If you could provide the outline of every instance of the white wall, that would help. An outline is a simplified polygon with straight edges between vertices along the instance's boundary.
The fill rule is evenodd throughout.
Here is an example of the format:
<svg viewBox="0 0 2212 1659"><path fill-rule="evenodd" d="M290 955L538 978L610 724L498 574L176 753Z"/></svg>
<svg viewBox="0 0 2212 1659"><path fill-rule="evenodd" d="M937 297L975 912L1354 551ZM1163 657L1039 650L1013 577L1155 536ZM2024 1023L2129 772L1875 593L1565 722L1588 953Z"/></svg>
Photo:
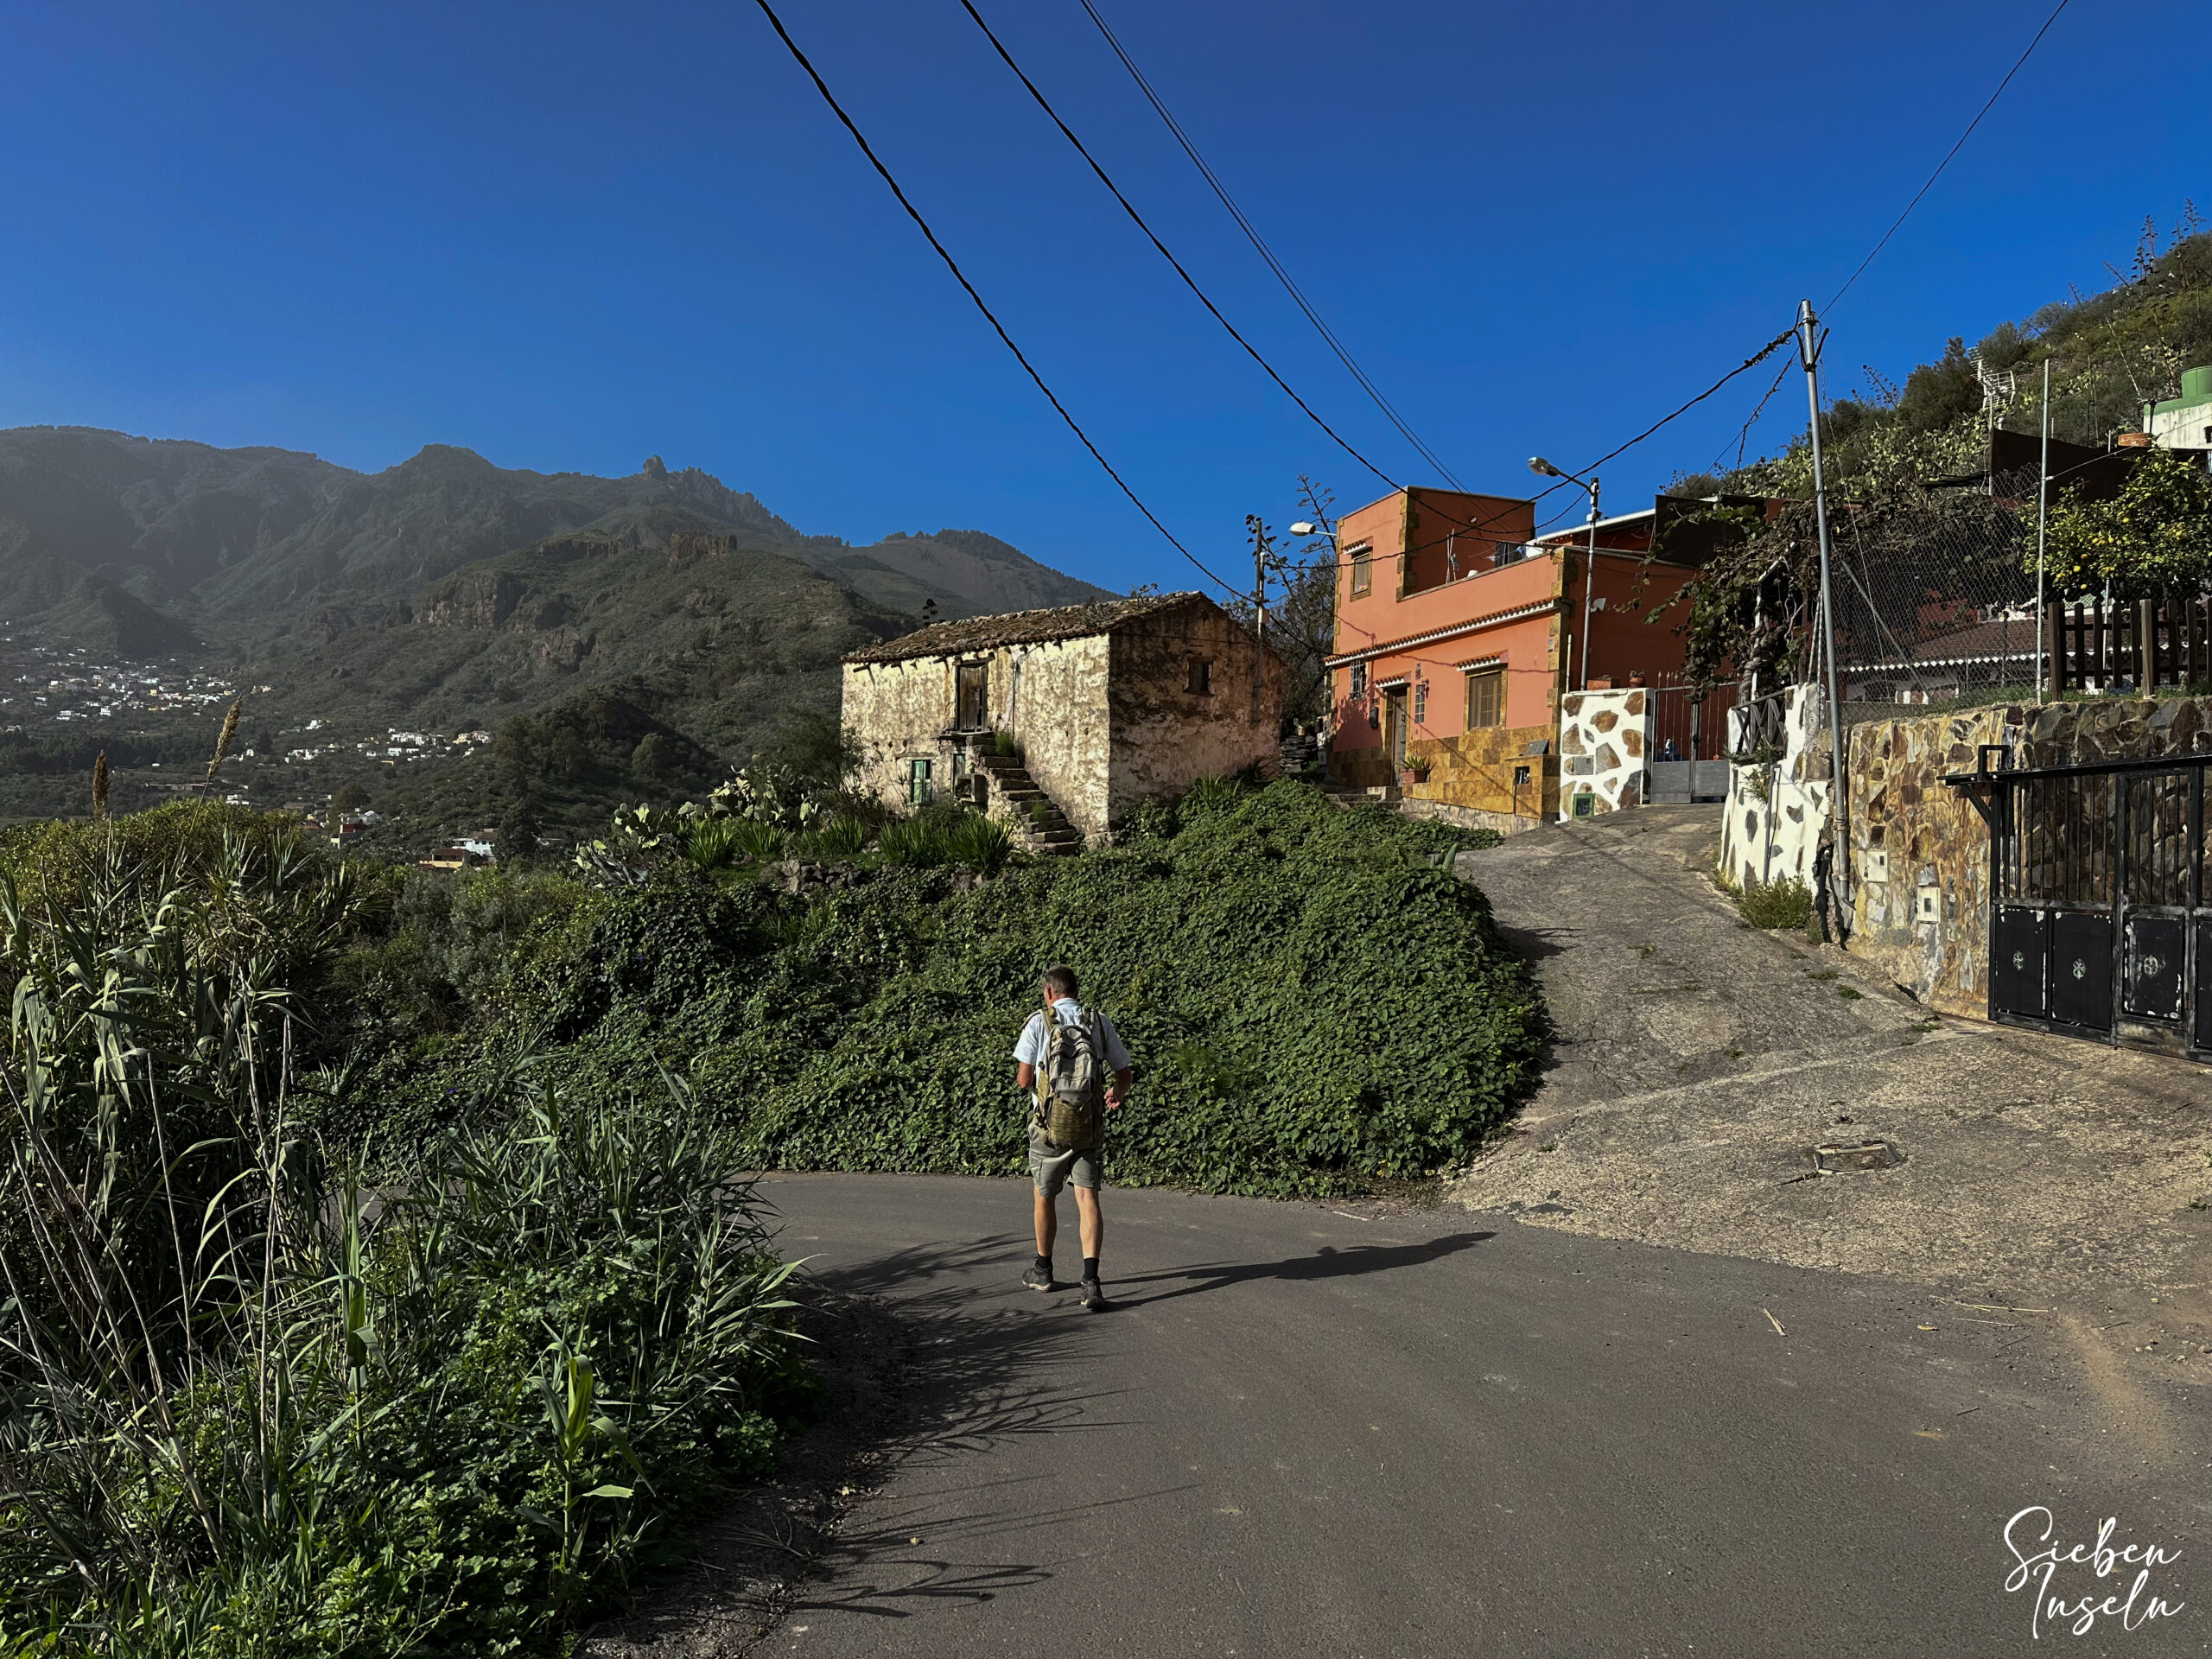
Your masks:
<svg viewBox="0 0 2212 1659"><path fill-rule="evenodd" d="M1812 887L1818 849L1827 825L1832 794L1822 688L1807 685L1787 693L1782 756L1770 766L1732 765L1723 824L1721 865L1741 887L1795 879ZM1729 710L1731 753L1742 753L1750 747L1743 730L1744 712Z"/></svg>

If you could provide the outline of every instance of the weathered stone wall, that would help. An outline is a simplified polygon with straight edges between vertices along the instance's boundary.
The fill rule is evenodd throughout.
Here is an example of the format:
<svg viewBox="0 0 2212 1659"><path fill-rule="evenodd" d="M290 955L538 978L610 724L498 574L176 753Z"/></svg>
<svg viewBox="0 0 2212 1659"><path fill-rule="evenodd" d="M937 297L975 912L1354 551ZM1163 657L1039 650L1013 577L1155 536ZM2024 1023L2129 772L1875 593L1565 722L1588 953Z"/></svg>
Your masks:
<svg viewBox="0 0 2212 1659"><path fill-rule="evenodd" d="M1818 850L1826 832L1832 794L1833 769L1825 726L1825 697L1820 687L1803 684L1787 695L1781 756L1770 764L1732 766L1723 821L1721 868L1740 887L1795 880L1813 886ZM1730 709L1730 747L1738 753L1748 750L1742 711Z"/></svg>
<svg viewBox="0 0 2212 1659"><path fill-rule="evenodd" d="M1094 841L1106 833L1109 820L1110 719L1109 711L1109 635L1095 636L1005 648L993 653L988 690L995 728L1013 734L1029 775L1075 828Z"/></svg>
<svg viewBox="0 0 2212 1659"><path fill-rule="evenodd" d="M1988 827L1965 791L1945 785L1942 778L1974 770L1980 745L2005 745L2016 766L2037 768L2212 752L2212 698L2112 699L2049 705L2017 704L1961 714L1867 723L1851 728L1849 796L1854 926L1849 949L1879 963L1893 981L1946 1013L1986 1016L1991 879Z"/></svg>
<svg viewBox="0 0 2212 1659"><path fill-rule="evenodd" d="M1480 728L1448 737L1415 741L1408 746L1408 759L1425 758L1431 763L1427 778L1404 786L1404 804L1407 813L1510 832L1548 820L1557 807L1559 790L1558 760L1551 752L1555 734L1549 726ZM1516 785L1516 775L1526 768L1528 781ZM1387 769L1375 782L1388 781Z"/></svg>
<svg viewBox="0 0 2212 1659"><path fill-rule="evenodd" d="M1653 718L1649 695L1643 688L1621 690L1567 692L1561 697L1559 727L1560 783L1557 814L1560 820L1602 815L1643 804L1644 772ZM1590 797L1586 806L1579 798Z"/></svg>
<svg viewBox="0 0 2212 1659"><path fill-rule="evenodd" d="M1143 802L1179 798L1198 778L1226 776L1257 764L1272 773L1280 763L1283 663L1227 613L1212 606L1190 606L1122 625L1111 635L1107 700L1110 726L1110 761L1099 830L1119 824ZM1194 664L1200 668L1205 690L1194 690ZM1096 833L1089 823L1077 823L1088 835Z"/></svg>
<svg viewBox="0 0 2212 1659"><path fill-rule="evenodd" d="M969 655L926 657L891 663L848 664L843 666L842 719L860 736L862 757L855 786L895 807L908 803L912 760L930 759L936 796L944 799L968 780L968 745L949 736L956 715L956 671L962 663L985 664L987 726L1014 735L1031 777L1086 836L1105 832L1108 813L1107 635L1002 648Z"/></svg>

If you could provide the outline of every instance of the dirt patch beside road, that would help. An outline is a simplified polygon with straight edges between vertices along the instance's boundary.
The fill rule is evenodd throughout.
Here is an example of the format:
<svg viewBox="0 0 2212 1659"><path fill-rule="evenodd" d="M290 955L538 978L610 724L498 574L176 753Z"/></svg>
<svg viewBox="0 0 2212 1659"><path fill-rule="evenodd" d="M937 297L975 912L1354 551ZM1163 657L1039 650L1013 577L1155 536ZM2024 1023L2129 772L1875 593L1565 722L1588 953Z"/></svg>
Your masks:
<svg viewBox="0 0 2212 1659"><path fill-rule="evenodd" d="M1454 1202L1532 1224L1828 1270L1900 1276L1999 1309L2068 1304L2169 1324L2168 1351L2188 1346L2184 1364L2212 1375L2198 1341L2212 1326L2208 1256L2212 1180L2212 1072L2192 1065L1965 1020L1936 1019L1841 950L1746 930L1705 873L1718 823L1712 808L1657 808L1528 833L1459 863L1491 898L1499 924L1529 957L1552 1007L1558 1036L1543 1086L1506 1135L1450 1188ZM1891 1166L1823 1173L1808 1154L1818 1144L1881 1142Z"/></svg>

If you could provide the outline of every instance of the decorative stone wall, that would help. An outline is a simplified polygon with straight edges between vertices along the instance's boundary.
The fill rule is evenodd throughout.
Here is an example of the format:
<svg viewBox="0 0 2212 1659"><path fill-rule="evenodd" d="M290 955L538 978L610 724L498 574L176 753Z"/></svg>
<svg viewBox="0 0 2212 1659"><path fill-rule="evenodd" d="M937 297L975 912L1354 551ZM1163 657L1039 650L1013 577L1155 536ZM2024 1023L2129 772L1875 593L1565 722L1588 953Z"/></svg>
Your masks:
<svg viewBox="0 0 2212 1659"><path fill-rule="evenodd" d="M1643 804L1652 721L1651 697L1641 688L1623 690L1567 692L1561 696L1559 728L1560 780L1557 815L1560 821L1599 816Z"/></svg>
<svg viewBox="0 0 2212 1659"><path fill-rule="evenodd" d="M1415 741L1408 746L1408 759L1428 761L1427 777L1404 786L1402 809L1406 814L1511 833L1550 820L1558 804L1559 773L1551 727L1481 728L1447 737Z"/></svg>
<svg viewBox="0 0 2212 1659"><path fill-rule="evenodd" d="M1795 880L1813 886L1819 848L1827 830L1833 787L1833 768L1825 723L1825 700L1821 687L1803 684L1786 695L1779 756L1768 763L1732 765L1723 821L1721 868L1741 887ZM1730 709L1730 750L1738 755L1753 751L1744 709Z"/></svg>
<svg viewBox="0 0 2212 1659"><path fill-rule="evenodd" d="M2050 705L2017 704L1960 715L1866 723L1850 729L1849 830L1853 877L1853 929L1847 948L1878 963L1891 980L1944 1012L1980 1017L1986 1015L1991 892L1989 828L1965 791L1942 784L1942 778L1975 770L1980 745L2004 745L2016 766L2034 768L2212 752L2212 699L2112 699Z"/></svg>

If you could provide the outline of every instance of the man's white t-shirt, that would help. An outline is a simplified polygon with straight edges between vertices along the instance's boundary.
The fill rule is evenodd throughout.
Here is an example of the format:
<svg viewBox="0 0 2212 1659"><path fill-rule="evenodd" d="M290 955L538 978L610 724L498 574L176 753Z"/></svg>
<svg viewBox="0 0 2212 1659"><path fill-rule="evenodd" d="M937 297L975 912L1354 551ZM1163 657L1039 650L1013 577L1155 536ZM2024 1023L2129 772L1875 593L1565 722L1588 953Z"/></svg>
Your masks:
<svg viewBox="0 0 2212 1659"><path fill-rule="evenodd" d="M1046 1049L1045 1014L1041 1009L1029 1016L1012 1055L1017 1063L1035 1066L1040 1064ZM1131 1067L1131 1058L1109 1019L1101 1014L1098 1017L1108 1071L1116 1071ZM1053 1012L1062 1025L1078 1023L1086 1017L1086 1010L1073 998L1060 998L1053 1005Z"/></svg>

